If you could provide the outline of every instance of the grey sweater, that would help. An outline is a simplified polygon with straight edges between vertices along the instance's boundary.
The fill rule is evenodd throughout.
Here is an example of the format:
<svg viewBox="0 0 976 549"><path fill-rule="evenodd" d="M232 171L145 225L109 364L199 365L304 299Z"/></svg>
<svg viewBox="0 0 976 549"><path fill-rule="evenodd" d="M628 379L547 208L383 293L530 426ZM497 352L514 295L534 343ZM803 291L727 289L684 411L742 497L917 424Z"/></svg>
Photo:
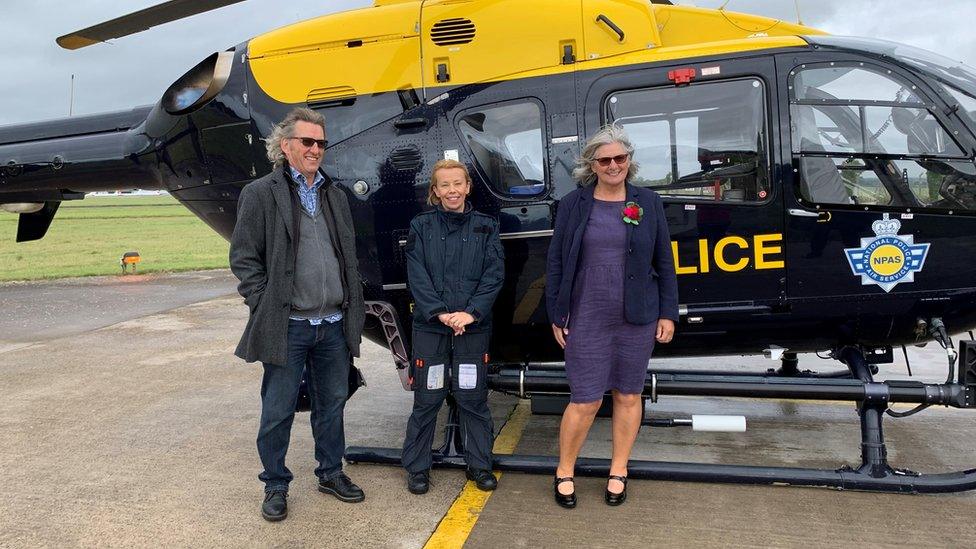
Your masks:
<svg viewBox="0 0 976 549"><path fill-rule="evenodd" d="M321 205L312 216L304 208L298 207L301 212L299 219L300 226L291 304L291 317L300 318L322 318L341 311L344 295L339 262L325 218Z"/></svg>

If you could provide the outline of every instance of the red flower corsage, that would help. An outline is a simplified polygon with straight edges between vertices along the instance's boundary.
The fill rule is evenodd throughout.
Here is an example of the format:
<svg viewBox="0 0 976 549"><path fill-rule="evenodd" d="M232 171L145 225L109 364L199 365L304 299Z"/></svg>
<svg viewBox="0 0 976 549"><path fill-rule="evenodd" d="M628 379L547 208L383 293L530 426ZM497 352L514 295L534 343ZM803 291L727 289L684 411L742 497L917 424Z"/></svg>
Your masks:
<svg viewBox="0 0 976 549"><path fill-rule="evenodd" d="M622 211L624 222L629 224L638 225L643 216L643 208L639 206L636 202L631 201L626 203L626 204Z"/></svg>

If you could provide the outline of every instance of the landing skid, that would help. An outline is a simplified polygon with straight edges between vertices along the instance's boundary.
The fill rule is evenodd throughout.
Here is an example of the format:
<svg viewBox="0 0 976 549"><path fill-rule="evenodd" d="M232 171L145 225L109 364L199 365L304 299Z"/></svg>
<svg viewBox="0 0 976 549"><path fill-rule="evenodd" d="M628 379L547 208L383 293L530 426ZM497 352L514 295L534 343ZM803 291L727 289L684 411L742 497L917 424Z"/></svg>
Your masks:
<svg viewBox="0 0 976 549"><path fill-rule="evenodd" d="M861 464L856 467L844 466L837 469L817 469L631 460L628 467L629 478L715 483L827 487L845 490L906 493L941 493L976 489L976 469L938 474L924 474L892 467L888 462L882 424L885 413L891 403L909 403L951 406L961 408L976 407L976 386L958 383L928 384L911 381L874 382L870 365L859 347L851 346L836 351L833 356L849 367L845 377L805 377L787 378L726 372L717 374L651 371L643 395L655 402L660 395L685 395L766 398L841 400L856 402L861 434ZM569 393L565 374L550 367L533 370L525 366L499 369L489 376L489 387L528 399L533 394ZM558 459L553 456L517 455L497 455L494 464L495 470L554 475ZM444 446L434 453L434 467L465 468L457 422L457 410L451 407ZM396 449L361 447L348 447L345 458L350 462L400 464L400 451ZM609 459L579 458L575 475L602 477L609 476ZM963 364L975 362L976 345L965 346Z"/></svg>

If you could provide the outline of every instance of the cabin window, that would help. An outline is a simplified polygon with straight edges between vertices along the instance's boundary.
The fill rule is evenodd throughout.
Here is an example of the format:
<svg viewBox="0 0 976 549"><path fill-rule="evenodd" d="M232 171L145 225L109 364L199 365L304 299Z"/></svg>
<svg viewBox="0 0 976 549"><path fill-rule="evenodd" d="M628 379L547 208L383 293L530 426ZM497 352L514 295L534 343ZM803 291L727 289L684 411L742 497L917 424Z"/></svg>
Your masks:
<svg viewBox="0 0 976 549"><path fill-rule="evenodd" d="M519 100L465 111L457 119L458 130L479 171L494 190L503 195L512 196L536 196L545 190L545 151L542 110L537 102L529 100Z"/></svg>
<svg viewBox="0 0 976 549"><path fill-rule="evenodd" d="M976 210L976 167L932 110L934 106L917 92L915 86L882 69L859 63L806 66L793 70L790 83L792 148L798 175L799 194L803 200L815 204L888 206L902 208L926 208L948 210Z"/></svg>
<svg viewBox="0 0 976 549"><path fill-rule="evenodd" d="M745 202L764 201L769 195L768 182L764 87L758 78L693 84L689 86L622 91L612 94L606 101L606 119L625 128L635 148L634 158L640 165L634 184L652 188L662 195L694 200Z"/></svg>

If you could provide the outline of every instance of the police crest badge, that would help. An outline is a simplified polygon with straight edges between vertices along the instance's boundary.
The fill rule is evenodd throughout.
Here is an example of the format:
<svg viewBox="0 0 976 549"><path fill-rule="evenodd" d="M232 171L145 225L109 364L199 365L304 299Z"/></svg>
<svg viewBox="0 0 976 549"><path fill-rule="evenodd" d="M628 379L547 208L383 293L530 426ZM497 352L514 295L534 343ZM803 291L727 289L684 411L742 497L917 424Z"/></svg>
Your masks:
<svg viewBox="0 0 976 549"><path fill-rule="evenodd" d="M930 244L914 244L914 235L898 235L901 225L900 221L891 218L886 212L883 218L872 223L874 237L861 238L861 248L846 248L845 252L853 274L860 276L864 285L876 284L886 292L890 292L897 284L914 282L914 273L922 270Z"/></svg>

